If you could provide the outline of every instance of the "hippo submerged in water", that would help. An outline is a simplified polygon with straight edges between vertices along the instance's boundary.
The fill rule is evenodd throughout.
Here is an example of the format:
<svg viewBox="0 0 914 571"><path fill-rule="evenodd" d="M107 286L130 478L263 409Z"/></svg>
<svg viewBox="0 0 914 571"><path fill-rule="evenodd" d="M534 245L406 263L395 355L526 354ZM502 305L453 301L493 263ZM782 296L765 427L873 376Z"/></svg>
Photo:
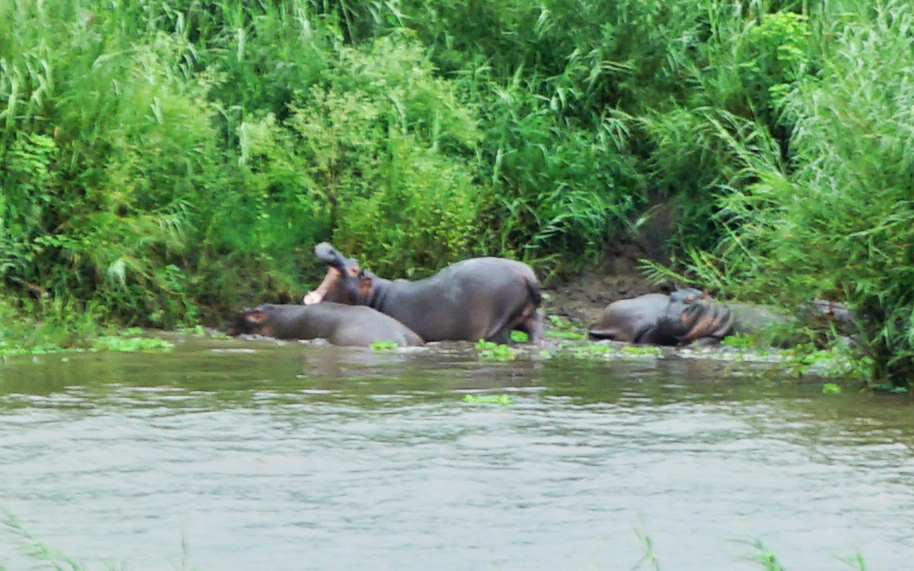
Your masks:
<svg viewBox="0 0 914 571"><path fill-rule="evenodd" d="M252 309L244 308L225 324L223 331L229 335L256 334L283 339L307 340L321 338L329 340L333 345L356 346L368 346L376 342L393 342L400 346L419 346L425 344L417 334L395 319L367 307L352 306L328 302L317 305L282 305L264 304Z"/></svg>
<svg viewBox="0 0 914 571"><path fill-rule="evenodd" d="M330 267L324 281L304 298L306 305L329 301L368 306L392 317L409 327L427 342L450 340L477 341L481 339L498 343L509 343L511 330L525 331L533 343L543 345L543 314L538 308L541 302L540 284L533 270L522 262L503 258L487 257L469 259L450 265L431 277L417 281L387 280L361 268L354 259L346 258L328 243L322 243L315 247L316 256Z"/></svg>

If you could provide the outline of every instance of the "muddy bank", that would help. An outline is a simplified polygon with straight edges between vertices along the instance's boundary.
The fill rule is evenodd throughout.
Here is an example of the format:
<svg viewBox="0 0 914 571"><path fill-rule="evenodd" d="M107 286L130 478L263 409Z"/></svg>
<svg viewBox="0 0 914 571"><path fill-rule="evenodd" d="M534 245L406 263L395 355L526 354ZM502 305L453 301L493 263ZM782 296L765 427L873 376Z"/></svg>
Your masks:
<svg viewBox="0 0 914 571"><path fill-rule="evenodd" d="M635 297L647 293L669 293L672 289L671 284L655 284L647 280L640 270L640 260L645 257L640 247L629 245L619 245L605 255L601 262L577 276L554 278L545 282L543 289L544 298L543 308L547 315L555 315L569 320L584 328L595 322L606 305L616 300Z"/></svg>

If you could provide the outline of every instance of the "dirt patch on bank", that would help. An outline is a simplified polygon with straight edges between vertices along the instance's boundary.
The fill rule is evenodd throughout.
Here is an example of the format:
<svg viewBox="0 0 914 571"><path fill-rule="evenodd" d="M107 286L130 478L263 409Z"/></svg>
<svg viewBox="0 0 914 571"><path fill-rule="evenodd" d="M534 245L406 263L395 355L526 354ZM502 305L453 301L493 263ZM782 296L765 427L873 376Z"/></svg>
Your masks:
<svg viewBox="0 0 914 571"><path fill-rule="evenodd" d="M547 315L555 315L571 321L581 327L589 327L598 319L603 309L610 303L616 300L635 297L647 293L668 293L672 291L671 284L656 285L647 280L639 269L640 259L644 258L644 251L636 246L623 244L606 253L600 263L577 276L553 278L545 283L543 289L544 298L543 308Z"/></svg>

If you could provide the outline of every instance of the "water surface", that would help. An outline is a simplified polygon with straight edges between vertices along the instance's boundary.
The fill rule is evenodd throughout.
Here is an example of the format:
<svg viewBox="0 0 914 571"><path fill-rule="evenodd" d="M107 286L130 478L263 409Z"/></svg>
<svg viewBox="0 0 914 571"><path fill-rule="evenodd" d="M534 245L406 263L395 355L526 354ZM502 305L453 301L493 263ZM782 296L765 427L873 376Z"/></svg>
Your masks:
<svg viewBox="0 0 914 571"><path fill-rule="evenodd" d="M0 505L40 541L93 570L109 564L132 569L269 570L631 570L650 551L664 570L759 569L752 541L761 541L789 571L852 569L839 560L861 552L870 571L907 569L914 551L914 504L911 414L907 399L860 394L822 395L820 380L797 380L764 366L664 358L603 361L539 358L527 351L510 363L480 362L471 346L460 344L379 355L369 350L231 339L180 339L174 352L155 354L98 353L14 358L0 364ZM0 530L0 568L27 569L36 562L22 554L25 541L10 530ZM511 395L513 403L506 406L465 402L466 395Z"/></svg>

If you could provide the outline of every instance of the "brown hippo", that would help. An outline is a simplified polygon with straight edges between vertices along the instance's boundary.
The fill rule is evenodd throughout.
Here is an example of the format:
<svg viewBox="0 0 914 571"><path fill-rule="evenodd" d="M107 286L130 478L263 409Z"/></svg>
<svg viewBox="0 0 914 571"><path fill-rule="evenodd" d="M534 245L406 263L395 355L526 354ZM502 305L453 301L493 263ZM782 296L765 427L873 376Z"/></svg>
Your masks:
<svg viewBox="0 0 914 571"><path fill-rule="evenodd" d="M544 345L543 314L538 308L541 302L540 284L533 270L523 262L502 258L488 257L468 259L449 266L429 278L416 281L384 279L360 268L356 261L343 256L327 242L315 246L316 256L331 267L322 283L304 298L306 305L328 300L357 305L366 305L392 317L408 326L427 342L449 340L477 341L481 339L498 343L508 343L511 330L525 331L533 343Z"/></svg>
<svg viewBox="0 0 914 571"><path fill-rule="evenodd" d="M283 305L263 304L253 309L245 308L227 322L223 329L228 335L256 334L283 339L310 339L325 338L335 345L356 346L368 346L375 342L393 342L401 346L424 346L423 340L414 332L398 321L371 308L327 302L317 305Z"/></svg>

